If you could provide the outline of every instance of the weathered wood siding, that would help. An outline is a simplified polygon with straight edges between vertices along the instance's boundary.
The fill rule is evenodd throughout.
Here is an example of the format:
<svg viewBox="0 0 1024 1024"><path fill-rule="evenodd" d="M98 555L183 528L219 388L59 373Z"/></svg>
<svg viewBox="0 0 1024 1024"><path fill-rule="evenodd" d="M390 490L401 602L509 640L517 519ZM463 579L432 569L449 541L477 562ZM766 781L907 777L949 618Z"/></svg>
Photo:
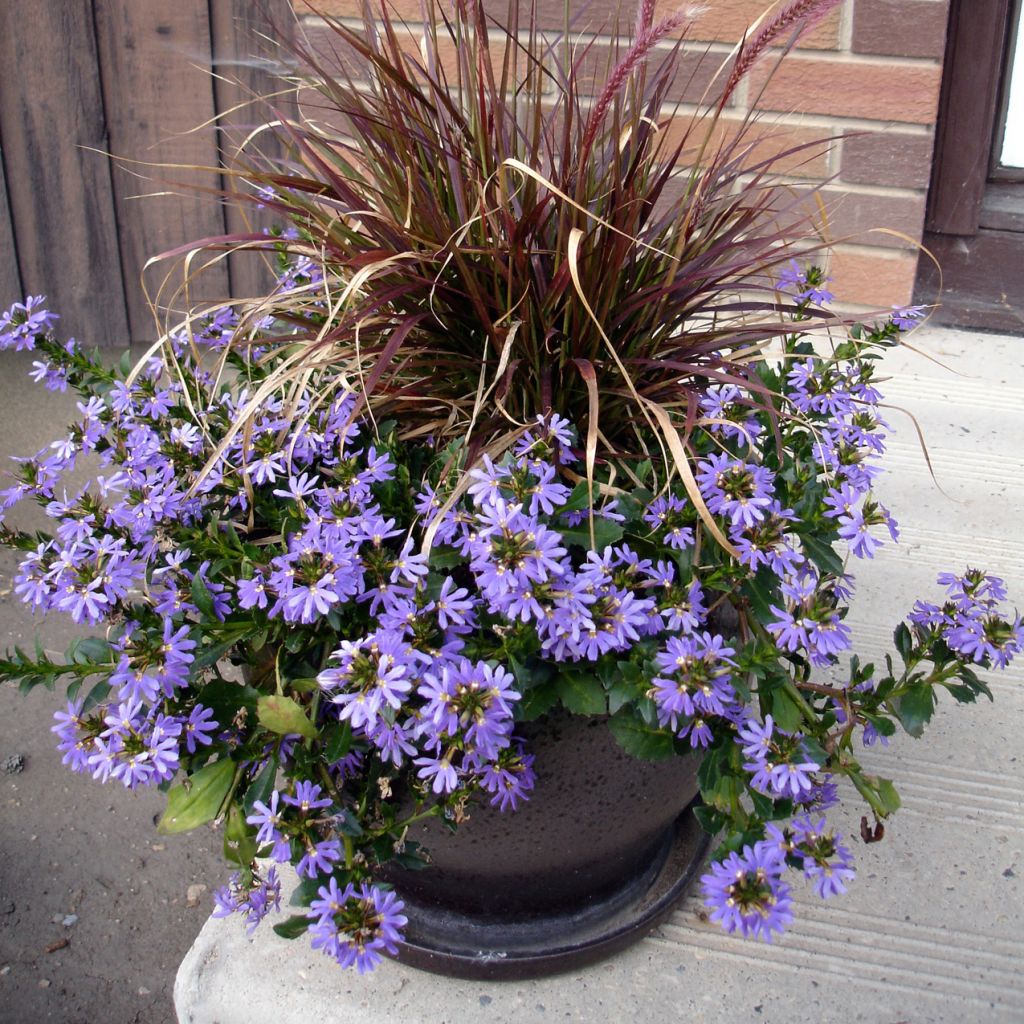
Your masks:
<svg viewBox="0 0 1024 1024"><path fill-rule="evenodd" d="M276 87L268 68L274 45L266 40L290 29L291 15L287 0L1 0L0 5L0 155L0 308L28 293L48 295L50 307L62 314L62 328L85 343L118 347L158 336L151 300L183 308L180 271L165 284L171 263L159 263L142 272L149 258L190 241L243 228L235 214L226 212L218 191L224 186L228 128L256 125L256 110L227 113L225 126L218 126L217 112L230 111L249 95L266 94ZM191 300L249 293L259 282L258 259L250 257L230 263L223 261L190 281Z"/></svg>

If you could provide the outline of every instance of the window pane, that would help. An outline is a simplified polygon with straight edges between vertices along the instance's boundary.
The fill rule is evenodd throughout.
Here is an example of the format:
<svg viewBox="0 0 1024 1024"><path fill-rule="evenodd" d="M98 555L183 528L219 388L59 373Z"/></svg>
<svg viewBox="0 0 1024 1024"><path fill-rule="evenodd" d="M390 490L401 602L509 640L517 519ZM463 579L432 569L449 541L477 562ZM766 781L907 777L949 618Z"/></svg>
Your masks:
<svg viewBox="0 0 1024 1024"><path fill-rule="evenodd" d="M1024 17L1017 21L1017 33L1012 60L1012 68L1006 121L1000 163L1004 166L1024 168L1024 33L1020 30Z"/></svg>

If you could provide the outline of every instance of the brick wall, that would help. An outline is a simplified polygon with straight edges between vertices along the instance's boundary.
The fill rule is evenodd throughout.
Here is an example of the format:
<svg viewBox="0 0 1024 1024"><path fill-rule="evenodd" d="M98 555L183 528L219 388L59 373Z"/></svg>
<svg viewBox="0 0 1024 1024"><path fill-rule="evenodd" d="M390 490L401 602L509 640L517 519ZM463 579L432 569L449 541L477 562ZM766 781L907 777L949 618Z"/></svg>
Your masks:
<svg viewBox="0 0 1024 1024"><path fill-rule="evenodd" d="M762 61L739 90L726 118L738 122L755 105L772 129L772 144L781 148L819 138L836 138L827 152L801 157L785 170L796 187L810 180L827 182L824 189L829 237L834 246L830 270L837 299L845 305L874 307L910 303L929 181L949 0L847 0L812 30L768 79L771 56ZM687 104L698 100L711 75L749 25L768 7L768 0L704 0L705 10L685 39L678 98ZM619 9L617 0L593 0L589 5L579 4L574 30L594 40L595 92L603 82L602 46L609 44ZM312 0L319 12L348 19L359 15L360 0ZM563 0L538 0L542 26L558 30L563 24ZM296 0L296 12L312 40L324 29L303 0ZM413 23L420 15L420 0L393 0L398 16ZM500 19L506 10L506 0L484 0L488 9ZM627 27L634 18L633 2L626 0L620 20ZM661 0L659 14L676 9L675 0ZM684 105L677 115L685 119L693 110Z"/></svg>

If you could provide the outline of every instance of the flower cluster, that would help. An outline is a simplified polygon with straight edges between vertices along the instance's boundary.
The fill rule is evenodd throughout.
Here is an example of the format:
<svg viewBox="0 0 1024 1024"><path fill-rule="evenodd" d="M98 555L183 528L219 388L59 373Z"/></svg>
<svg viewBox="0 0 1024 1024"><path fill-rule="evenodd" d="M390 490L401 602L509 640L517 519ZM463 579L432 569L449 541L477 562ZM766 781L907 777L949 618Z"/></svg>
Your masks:
<svg viewBox="0 0 1024 1024"><path fill-rule="evenodd" d="M360 400L329 367L287 395L267 384L291 324L263 314L255 322L221 307L169 337L167 353L123 374L54 335L56 318L32 297L0 317L0 348L38 351L37 378L81 392L77 418L62 438L16 465L0 498L0 539L23 552L13 589L36 612L60 612L105 634L75 644L64 662L16 651L0 664L0 677L47 683L69 676L68 701L54 728L65 765L130 788L172 783L163 829L224 821L226 852L237 870L216 897L217 914L240 913L251 930L280 902L276 864L296 866L303 912L281 926L344 965L367 971L401 939L402 903L377 877L387 859L420 857L406 837L410 824L435 815L456 825L473 799L511 812L535 791L534 760L516 726L558 706L607 716L626 751L649 757L638 736L658 735L660 753L701 756L702 825L726 836L703 886L713 917L729 930L771 939L792 917L786 870L800 869L823 899L843 892L853 875L851 857L821 814L836 802L835 776L848 775L879 819L899 806L892 785L860 771L852 741L885 742L898 722L915 734L926 721L938 686L965 701L986 690L972 668L1006 666L1024 641L1020 617L1003 611L1003 581L978 571L940 577L948 598L942 606L919 602L895 638L905 671L884 677L851 658L848 684L825 683L853 643L845 618L855 585L836 549L867 559L896 524L872 492L885 446L871 351L888 345L911 313L859 333L825 357L794 333L748 393L733 383L709 386L691 435L692 477L659 479L649 460L636 462L629 490L587 477L586 458L575 423L552 411L541 413L502 450L475 456L466 444L401 436L400 424L360 417ZM781 284L796 293L797 315L828 298L819 272L797 270ZM25 498L40 504L53 525L48 535L23 532L8 524L8 510ZM320 270L289 264L279 287L318 287ZM68 493L66 480L87 455L99 468L86 487ZM215 349L233 372L230 381L207 370L205 350ZM785 417L760 403L764 392L785 396Z"/></svg>
<svg viewBox="0 0 1024 1024"><path fill-rule="evenodd" d="M953 653L972 662L989 664L1004 669L1024 645L1024 628L1019 614L1009 615L1000 605L1008 598L1003 579L970 568L964 575L941 573L937 583L946 587L947 599L942 607L919 599L908 619L919 631L925 641L941 638Z"/></svg>

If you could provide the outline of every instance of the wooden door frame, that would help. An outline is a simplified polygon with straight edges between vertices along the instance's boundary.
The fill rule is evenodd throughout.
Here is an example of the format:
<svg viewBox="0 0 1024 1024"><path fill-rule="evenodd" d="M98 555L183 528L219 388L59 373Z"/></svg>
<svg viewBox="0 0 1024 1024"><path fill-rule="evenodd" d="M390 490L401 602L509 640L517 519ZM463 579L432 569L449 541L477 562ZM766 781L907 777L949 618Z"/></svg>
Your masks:
<svg viewBox="0 0 1024 1024"><path fill-rule="evenodd" d="M1000 103L1002 76L1002 60L984 60L984 55L1003 54L1006 43L1006 32L1012 0L952 0L928 205L925 227L927 231L956 235L975 235L980 223L982 202L989 173L993 143L993 126Z"/></svg>
<svg viewBox="0 0 1024 1024"><path fill-rule="evenodd" d="M951 0L947 41L924 237L926 252L920 257L914 301L930 304L940 302L933 322L1024 334L1024 182L1004 179L1017 177L993 173L994 144L1003 136L996 121L1003 106L1008 30L1020 0Z"/></svg>

